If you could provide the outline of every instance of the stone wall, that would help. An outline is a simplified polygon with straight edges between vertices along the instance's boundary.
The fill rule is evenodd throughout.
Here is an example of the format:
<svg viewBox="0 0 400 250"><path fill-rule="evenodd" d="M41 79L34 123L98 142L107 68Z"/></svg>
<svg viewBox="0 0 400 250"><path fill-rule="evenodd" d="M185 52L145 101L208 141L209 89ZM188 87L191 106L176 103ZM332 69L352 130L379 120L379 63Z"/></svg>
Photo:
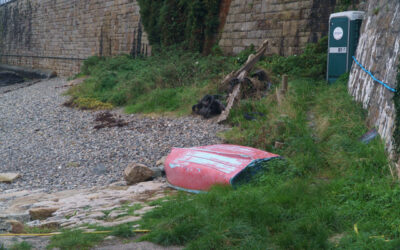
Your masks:
<svg viewBox="0 0 400 250"><path fill-rule="evenodd" d="M64 76L73 74L78 72L83 60L93 55L109 56L124 53L141 53L146 54L150 53L146 34L141 31L139 8L137 0L16 0L4 5L0 6L0 62L8 64L55 70L58 74Z"/></svg>
<svg viewBox="0 0 400 250"><path fill-rule="evenodd" d="M329 16L334 10L336 0L231 0L230 9L219 44L225 53L232 54L236 54L252 44L259 46L266 39L270 39L272 43L267 53L270 54L288 55L299 54L307 43L319 41L317 40L327 34Z"/></svg>
<svg viewBox="0 0 400 250"><path fill-rule="evenodd" d="M389 84L390 87L394 88L396 84L397 67L399 63L400 41L400 2L397 0L369 0L367 14L363 22L360 39L356 55L357 60L373 73L377 79ZM392 134L393 136L395 115L393 100L393 92L391 92L381 85L376 82L359 67L353 63L349 83L349 92L358 101L362 103L364 108L368 110L368 122L370 126L375 126L385 141L387 149L392 159L396 158L393 148Z"/></svg>

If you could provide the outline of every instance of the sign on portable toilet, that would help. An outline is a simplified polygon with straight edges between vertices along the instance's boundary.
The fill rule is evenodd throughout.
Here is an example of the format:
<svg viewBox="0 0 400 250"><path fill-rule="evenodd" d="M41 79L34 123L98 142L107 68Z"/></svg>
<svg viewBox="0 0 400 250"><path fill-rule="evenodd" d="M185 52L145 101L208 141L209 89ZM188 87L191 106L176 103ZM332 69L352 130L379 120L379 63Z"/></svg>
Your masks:
<svg viewBox="0 0 400 250"><path fill-rule="evenodd" d="M327 77L327 82L332 83L343 74L350 71L352 64L352 57L355 53L357 48L362 20L364 16L365 12L361 11L348 11L344 12L336 13L330 15L329 26L328 50Z"/></svg>

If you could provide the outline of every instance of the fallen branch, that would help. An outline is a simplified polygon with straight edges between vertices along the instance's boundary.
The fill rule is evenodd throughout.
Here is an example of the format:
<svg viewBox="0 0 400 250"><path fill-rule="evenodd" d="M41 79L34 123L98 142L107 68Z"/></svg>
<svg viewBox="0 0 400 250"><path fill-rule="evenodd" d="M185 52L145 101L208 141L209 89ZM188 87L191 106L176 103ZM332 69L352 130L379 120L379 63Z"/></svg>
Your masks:
<svg viewBox="0 0 400 250"><path fill-rule="evenodd" d="M229 95L227 101L227 105L225 109L217 119L217 123L220 123L224 121L228 118L230 111L234 104L240 93L241 85L245 80L245 79L249 74L255 65L264 54L267 48L268 44L268 40L265 40L260 48L256 52L256 54L251 54L248 58L246 62L239 70L232 72L226 76L222 83L222 86L226 86L231 82L237 80L238 82Z"/></svg>
<svg viewBox="0 0 400 250"><path fill-rule="evenodd" d="M76 85L78 85L82 83L87 79L88 79L88 76L86 76L84 77L78 78L74 80L68 82L67 84L60 86L55 87L56 89L59 88L67 88L72 87Z"/></svg>

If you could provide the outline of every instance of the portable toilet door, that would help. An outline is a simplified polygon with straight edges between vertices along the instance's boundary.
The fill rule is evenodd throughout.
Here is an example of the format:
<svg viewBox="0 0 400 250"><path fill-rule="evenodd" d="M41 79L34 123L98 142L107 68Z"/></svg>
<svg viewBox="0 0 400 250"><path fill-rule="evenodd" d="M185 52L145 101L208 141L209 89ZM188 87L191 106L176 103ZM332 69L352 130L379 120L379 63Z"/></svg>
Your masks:
<svg viewBox="0 0 400 250"><path fill-rule="evenodd" d="M350 71L352 64L352 57L355 53L357 48L362 20L364 16L365 12L361 11L348 11L344 12L336 13L330 15L329 26L328 51L327 76L327 80L330 84L337 80L338 77L345 73Z"/></svg>

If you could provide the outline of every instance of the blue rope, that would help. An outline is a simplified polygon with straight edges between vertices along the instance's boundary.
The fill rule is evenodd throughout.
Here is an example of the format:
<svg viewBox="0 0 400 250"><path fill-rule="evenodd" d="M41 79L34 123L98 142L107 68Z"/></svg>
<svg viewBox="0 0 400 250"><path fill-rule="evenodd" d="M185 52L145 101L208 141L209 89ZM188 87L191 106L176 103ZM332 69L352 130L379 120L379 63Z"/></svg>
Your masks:
<svg viewBox="0 0 400 250"><path fill-rule="evenodd" d="M397 92L396 89L392 88L385 83L377 79L370 71L366 69L358 62L354 56L352 57L354 61L355 61L357 65L359 65L363 70L364 71L371 76L374 81L376 81L384 86L384 87L393 92Z"/></svg>

